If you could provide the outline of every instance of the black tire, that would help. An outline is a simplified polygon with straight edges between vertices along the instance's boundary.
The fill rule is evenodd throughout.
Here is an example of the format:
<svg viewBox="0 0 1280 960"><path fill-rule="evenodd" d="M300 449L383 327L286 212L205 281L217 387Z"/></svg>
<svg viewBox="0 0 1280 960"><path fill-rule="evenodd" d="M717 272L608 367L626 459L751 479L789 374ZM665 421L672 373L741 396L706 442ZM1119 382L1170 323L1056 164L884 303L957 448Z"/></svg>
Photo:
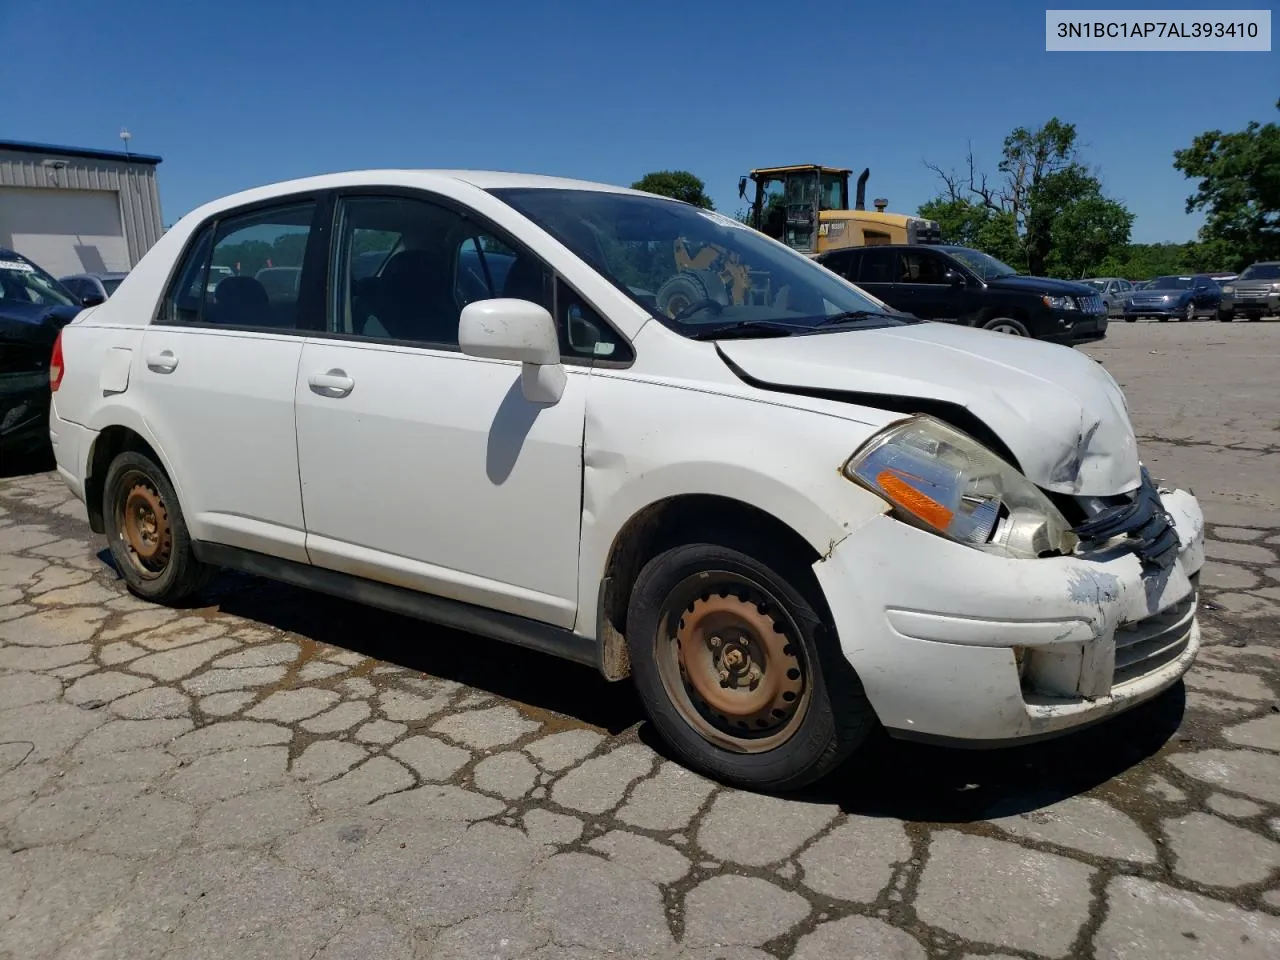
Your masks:
<svg viewBox="0 0 1280 960"><path fill-rule="evenodd" d="M1125 315L1125 322L1132 323L1136 322L1138 318L1135 316L1131 316Z"/></svg>
<svg viewBox="0 0 1280 960"><path fill-rule="evenodd" d="M208 583L215 571L195 558L176 492L164 470L149 457L139 452L128 451L118 455L112 462L105 478L103 498L103 516L108 545L116 566L131 592L144 599L170 606L180 605ZM149 512L155 533L148 538L142 528L146 526L140 518ZM139 538L146 541L144 546L136 547Z"/></svg>
<svg viewBox="0 0 1280 960"><path fill-rule="evenodd" d="M1025 325L1018 320L1006 317L993 317L983 323L983 329L992 330L1022 337L1030 337L1030 333Z"/></svg>
<svg viewBox="0 0 1280 960"><path fill-rule="evenodd" d="M1217 318L1219 322L1230 323L1234 320L1234 311L1227 311L1219 310L1217 314Z"/></svg>
<svg viewBox="0 0 1280 960"><path fill-rule="evenodd" d="M816 583L803 564L772 555L764 548L742 542L751 553L704 541L678 546L656 555L641 569L630 599L626 632L634 681L652 723L684 764L723 782L756 790L789 791L805 786L832 770L859 746L878 722L857 676L842 653ZM734 723L698 697L685 669L671 664L701 654L709 665L717 656L701 645L689 655L677 639L699 603L736 603L772 622L784 657L762 658L769 683L759 680L749 687L736 679L733 686L750 699L757 689L777 688L777 669L804 691L790 696L796 706L775 732L748 729L745 737L736 727L749 727L740 719ZM733 643L733 626L710 628L729 637L719 655L722 666ZM769 717L783 713L775 699ZM719 636L713 636L705 643L719 647ZM768 565L750 554L771 557Z"/></svg>

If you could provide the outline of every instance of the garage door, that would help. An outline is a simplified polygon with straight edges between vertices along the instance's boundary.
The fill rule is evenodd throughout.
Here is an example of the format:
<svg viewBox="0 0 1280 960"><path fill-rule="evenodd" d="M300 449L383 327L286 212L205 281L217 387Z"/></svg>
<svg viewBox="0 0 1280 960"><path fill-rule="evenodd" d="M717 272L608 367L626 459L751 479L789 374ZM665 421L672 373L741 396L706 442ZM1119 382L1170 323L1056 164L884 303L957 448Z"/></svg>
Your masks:
<svg viewBox="0 0 1280 960"><path fill-rule="evenodd" d="M17 250L57 277L81 272L128 271L131 265L116 192L41 188L0 187L0 245Z"/></svg>

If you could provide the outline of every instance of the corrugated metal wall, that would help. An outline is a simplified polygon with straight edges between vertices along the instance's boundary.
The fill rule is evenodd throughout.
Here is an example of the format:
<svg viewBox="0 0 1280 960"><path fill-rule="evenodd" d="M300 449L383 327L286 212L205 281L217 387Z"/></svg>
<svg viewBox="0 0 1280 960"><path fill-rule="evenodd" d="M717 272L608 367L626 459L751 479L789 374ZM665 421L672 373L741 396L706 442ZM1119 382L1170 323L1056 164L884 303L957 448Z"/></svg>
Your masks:
<svg viewBox="0 0 1280 960"><path fill-rule="evenodd" d="M0 186L43 188L71 190L79 189L115 191L120 199L121 221L133 266L163 233L163 227L155 165L50 154L29 153L0 149ZM58 169L48 164L51 159L67 165Z"/></svg>

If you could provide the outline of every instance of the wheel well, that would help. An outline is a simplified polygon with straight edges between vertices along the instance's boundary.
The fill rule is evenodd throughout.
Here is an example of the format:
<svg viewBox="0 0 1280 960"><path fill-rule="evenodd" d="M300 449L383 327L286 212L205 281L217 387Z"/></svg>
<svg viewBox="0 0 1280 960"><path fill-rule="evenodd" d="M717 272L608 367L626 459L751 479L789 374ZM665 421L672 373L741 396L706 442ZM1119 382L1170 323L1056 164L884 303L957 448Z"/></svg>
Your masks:
<svg viewBox="0 0 1280 960"><path fill-rule="evenodd" d="M602 671L611 680L622 679L631 673L625 640L627 614L633 584L644 565L657 554L681 544L699 542L718 543L742 549L744 541L767 544L770 553L806 570L819 559L819 553L789 526L764 511L732 498L710 495L681 495L653 503L632 517L614 538L605 570L599 601L598 629L602 648Z"/></svg>
<svg viewBox="0 0 1280 960"><path fill-rule="evenodd" d="M127 427L114 425L103 429L94 443L88 466L88 475L85 481L85 503L91 529L96 533L104 534L103 499L106 474L113 460L120 454L127 451L142 453L154 461L157 465L161 465L161 459L143 437Z"/></svg>
<svg viewBox="0 0 1280 960"><path fill-rule="evenodd" d="M1028 313L1025 309L1018 307L993 306L985 308L980 314L975 325L981 327L991 320L999 318L1013 319L1025 325L1028 323Z"/></svg>

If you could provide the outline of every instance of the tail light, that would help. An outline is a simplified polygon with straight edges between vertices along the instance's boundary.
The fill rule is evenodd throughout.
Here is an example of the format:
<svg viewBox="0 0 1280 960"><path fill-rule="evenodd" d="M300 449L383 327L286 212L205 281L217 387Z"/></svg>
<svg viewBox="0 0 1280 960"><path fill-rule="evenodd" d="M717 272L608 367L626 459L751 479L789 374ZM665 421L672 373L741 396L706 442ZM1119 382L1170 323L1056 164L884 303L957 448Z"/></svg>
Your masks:
<svg viewBox="0 0 1280 960"><path fill-rule="evenodd" d="M50 362L49 375L51 391L56 392L59 388L65 372L62 345L62 332L59 331L54 345Z"/></svg>

